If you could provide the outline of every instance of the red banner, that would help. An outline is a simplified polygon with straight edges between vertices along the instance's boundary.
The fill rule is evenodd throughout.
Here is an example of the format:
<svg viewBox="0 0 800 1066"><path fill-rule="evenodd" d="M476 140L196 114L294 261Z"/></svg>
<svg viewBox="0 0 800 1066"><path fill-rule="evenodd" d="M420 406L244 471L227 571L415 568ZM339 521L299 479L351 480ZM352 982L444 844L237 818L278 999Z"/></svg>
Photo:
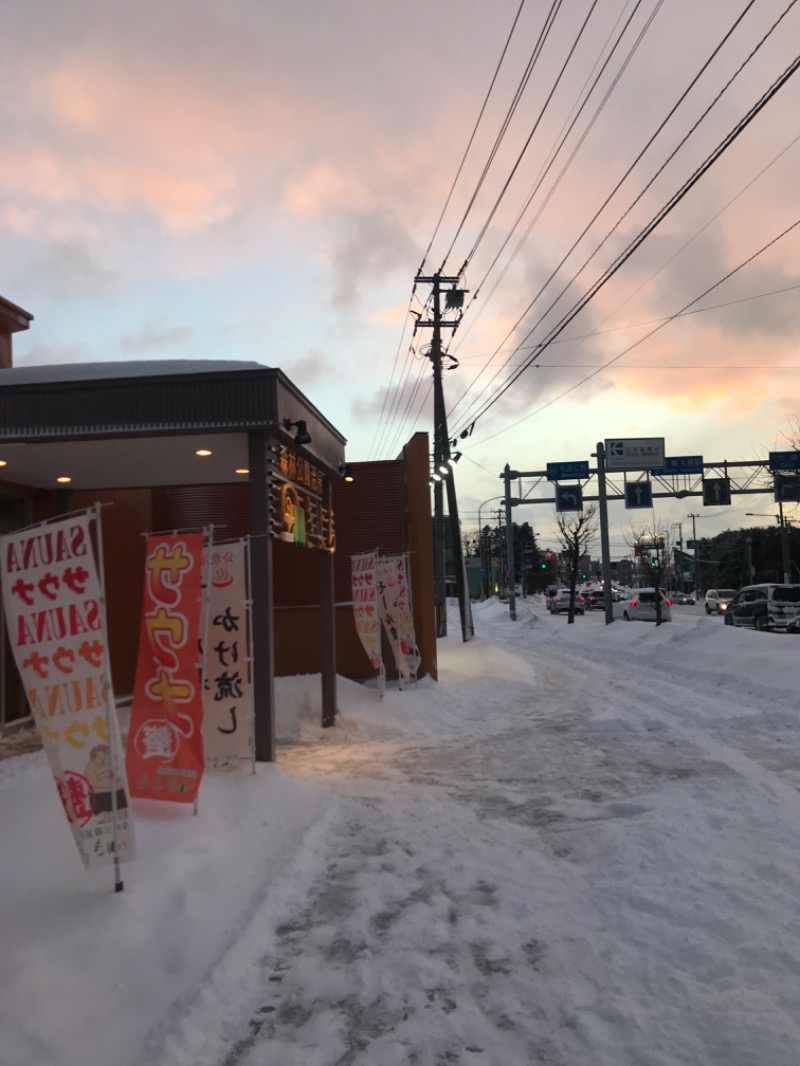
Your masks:
<svg viewBox="0 0 800 1066"><path fill-rule="evenodd" d="M202 734L203 704L198 665L198 643L200 639L204 534L148 536L142 617L136 675L126 759L131 794L135 797L188 803L195 801L204 765Z"/></svg>

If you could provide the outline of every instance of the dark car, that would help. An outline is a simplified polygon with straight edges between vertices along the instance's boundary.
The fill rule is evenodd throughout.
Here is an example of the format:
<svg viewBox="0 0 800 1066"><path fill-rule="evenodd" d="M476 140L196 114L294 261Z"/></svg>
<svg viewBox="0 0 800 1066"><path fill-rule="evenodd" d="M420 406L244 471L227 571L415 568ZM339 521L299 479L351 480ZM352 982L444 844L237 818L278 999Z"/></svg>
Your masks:
<svg viewBox="0 0 800 1066"><path fill-rule="evenodd" d="M604 609L604 591L602 587L597 587L584 591L583 595L585 606L587 610L600 609Z"/></svg>
<svg viewBox="0 0 800 1066"><path fill-rule="evenodd" d="M777 630L789 632L800 632L800 584L791 584L766 583L743 587L730 602L725 613L725 623L732 626L749 627L759 630Z"/></svg>

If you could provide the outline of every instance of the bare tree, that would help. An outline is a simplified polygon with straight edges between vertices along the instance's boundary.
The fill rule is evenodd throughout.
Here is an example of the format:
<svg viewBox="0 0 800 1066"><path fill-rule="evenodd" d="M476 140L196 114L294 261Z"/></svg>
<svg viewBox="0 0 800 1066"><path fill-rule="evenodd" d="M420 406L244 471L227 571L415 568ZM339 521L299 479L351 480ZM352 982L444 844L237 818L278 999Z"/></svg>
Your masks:
<svg viewBox="0 0 800 1066"><path fill-rule="evenodd" d="M653 587L655 591L656 625L662 624L662 588L667 582L667 578L671 571L671 563L672 553L669 532L656 529L658 524L655 520L652 527L632 528L630 536L626 541L632 549L635 558L639 562L642 587Z"/></svg>
<svg viewBox="0 0 800 1066"><path fill-rule="evenodd" d="M570 596L568 623L573 623L577 582L581 557L586 554L597 536L598 528L596 504L592 504L582 511L557 514L558 538L562 548L562 555L568 566Z"/></svg>

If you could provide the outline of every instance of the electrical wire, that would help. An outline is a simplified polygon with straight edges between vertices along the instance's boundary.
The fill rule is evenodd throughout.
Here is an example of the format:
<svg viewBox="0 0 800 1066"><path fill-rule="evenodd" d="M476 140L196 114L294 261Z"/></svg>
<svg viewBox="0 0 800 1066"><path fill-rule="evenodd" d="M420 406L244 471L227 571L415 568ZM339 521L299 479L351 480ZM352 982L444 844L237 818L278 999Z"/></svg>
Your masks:
<svg viewBox="0 0 800 1066"><path fill-rule="evenodd" d="M568 250L525 310L519 317L498 346L502 347L518 327L570 256L575 250L652 145L696 85L753 6L757 0L748 0L747 4L722 39L715 47L694 76L687 87L681 94L609 194ZM591 255L550 306L534 328L538 326L593 257ZM472 400L467 411L471 410L501 373L499 369L484 387L479 396ZM622 220L621 218L608 234L602 243L616 230ZM748 58L734 77L738 75L750 59ZM461 416L463 421L469 421L468 413ZM449 418L454 413L456 405L448 413ZM797 0L792 0L791 8ZM775 29L774 24L769 32ZM685 136L680 143L685 142Z"/></svg>
<svg viewBox="0 0 800 1066"><path fill-rule="evenodd" d="M552 399L509 426L475 443L482 444L499 436L546 409L576 390L617 362L636 347L643 343L710 293L716 289L799 226L800 222L799 218L742 262L705 290L674 314L656 326L644 336L627 347L620 353Z"/></svg>
<svg viewBox="0 0 800 1066"><path fill-rule="evenodd" d="M798 55L728 133L703 162L669 199L650 221L595 281L571 309L548 333L540 345L539 351L528 360L524 367L517 369L482 407L478 413L471 413L472 405L462 420L474 422L488 411L535 360L538 356L566 327L580 312L682 200L700 179L733 143L796 72L800 64ZM537 327L533 326L521 343L528 339ZM792 0L791 8L798 0Z"/></svg>

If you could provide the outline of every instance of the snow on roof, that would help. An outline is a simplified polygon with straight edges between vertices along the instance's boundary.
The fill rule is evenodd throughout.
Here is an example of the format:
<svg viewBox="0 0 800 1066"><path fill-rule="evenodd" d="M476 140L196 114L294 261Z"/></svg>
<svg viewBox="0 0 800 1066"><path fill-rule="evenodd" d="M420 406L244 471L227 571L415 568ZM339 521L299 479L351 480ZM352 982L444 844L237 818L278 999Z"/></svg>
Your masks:
<svg viewBox="0 0 800 1066"><path fill-rule="evenodd" d="M264 369L269 369L262 364L252 361L210 360L162 360L146 361L140 360L21 366L0 370L0 385L33 385L65 382L197 374Z"/></svg>

